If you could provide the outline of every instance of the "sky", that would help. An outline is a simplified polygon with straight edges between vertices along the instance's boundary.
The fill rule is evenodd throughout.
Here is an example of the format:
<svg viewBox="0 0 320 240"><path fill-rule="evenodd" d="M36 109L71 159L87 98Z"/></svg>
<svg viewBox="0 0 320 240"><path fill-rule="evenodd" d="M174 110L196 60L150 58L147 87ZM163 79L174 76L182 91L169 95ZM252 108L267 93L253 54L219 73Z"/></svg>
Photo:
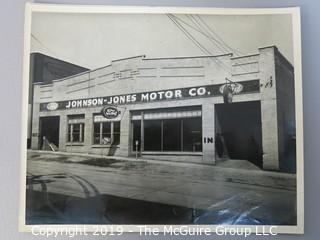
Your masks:
<svg viewBox="0 0 320 240"><path fill-rule="evenodd" d="M91 69L102 67L110 64L112 60L142 55L148 58L190 56L206 55L164 14L88 14L66 13L43 13L35 12L32 17L32 25L31 52L38 52L66 61ZM180 24L203 46L213 55L229 53L225 48L221 50L221 40L242 54L251 54L258 53L258 48L272 45L276 45L282 54L292 63L293 59L292 24L290 15L280 14L282 15L205 15L197 16L175 15L182 20ZM215 37L210 39L204 35L211 35ZM200 29L204 34L200 33L194 29ZM204 22L210 27L205 28ZM201 22L202 29L198 27Z"/></svg>

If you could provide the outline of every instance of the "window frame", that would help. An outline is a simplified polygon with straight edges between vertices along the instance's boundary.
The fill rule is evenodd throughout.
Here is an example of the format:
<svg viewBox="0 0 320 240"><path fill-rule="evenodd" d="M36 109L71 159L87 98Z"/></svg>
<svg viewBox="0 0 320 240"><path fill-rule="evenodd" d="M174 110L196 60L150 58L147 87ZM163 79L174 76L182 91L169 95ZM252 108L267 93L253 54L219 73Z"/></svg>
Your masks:
<svg viewBox="0 0 320 240"><path fill-rule="evenodd" d="M115 137L114 139L114 136L115 134L119 134L119 143L114 146L116 146L120 145L121 127L121 121L93 121L93 128L92 135L93 133L92 145L101 146L109 146L113 145ZM106 124L104 123L109 123L110 125L110 133L108 132L105 134L110 134L110 142L104 143L103 142L103 133L104 135L103 128L103 124ZM115 123L118 123L119 125L119 132L114 133L114 127ZM95 124L99 124L99 133L96 133L95 130ZM96 143L95 140L96 135L99 135L99 143Z"/></svg>
<svg viewBox="0 0 320 240"><path fill-rule="evenodd" d="M74 144L72 143L78 144L76 143L83 144L85 140L85 133L84 135L85 127L85 118L84 114L79 114L81 115L68 115L67 118L67 134L66 139L68 144ZM75 125L79 125L79 132L77 133L79 138L78 139L80 140L76 141L74 139L74 127Z"/></svg>
<svg viewBox="0 0 320 240"><path fill-rule="evenodd" d="M195 117L180 118L166 119L143 119L144 123L144 124L142 124L144 128L143 133L146 134L145 128L145 123L151 121L160 121L161 123L161 137L160 141L161 143L160 150L146 150L145 145L143 147L143 151L141 152L154 152L163 153L170 152L191 153L199 153L203 152L202 134L202 116L199 116ZM199 144L200 142L199 150L186 151L187 145L184 144L187 142L184 138L186 122L190 119L195 119L199 120L201 125L200 126L199 130L201 134ZM173 120L174 119L179 121L179 130L180 134L179 139L179 146L177 150L165 150L165 138L164 129L165 121L169 120ZM138 122L142 120L131 120L131 122L133 129L132 136L134 136L134 130L135 122ZM135 152L135 142L133 138L132 137L132 142L131 146L132 152ZM138 151L141 151L141 134L139 144ZM141 133L141 123L139 127ZM144 137L144 143L145 141L145 135Z"/></svg>

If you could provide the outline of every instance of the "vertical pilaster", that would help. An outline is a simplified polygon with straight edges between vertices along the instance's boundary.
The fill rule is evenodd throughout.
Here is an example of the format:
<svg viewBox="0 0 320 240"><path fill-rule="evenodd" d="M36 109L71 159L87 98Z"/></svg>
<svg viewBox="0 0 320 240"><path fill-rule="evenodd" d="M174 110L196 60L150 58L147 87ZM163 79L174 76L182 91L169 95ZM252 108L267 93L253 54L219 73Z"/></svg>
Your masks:
<svg viewBox="0 0 320 240"><path fill-rule="evenodd" d="M99 144L102 144L102 140L103 128L103 124L101 121L99 124Z"/></svg>
<svg viewBox="0 0 320 240"><path fill-rule="evenodd" d="M60 114L59 123L59 151L66 151L66 147L68 126L67 116L64 114Z"/></svg>
<svg viewBox="0 0 320 240"><path fill-rule="evenodd" d="M262 134L263 160L263 169L268 170L279 170L279 163L278 140L278 133L277 110L276 85L275 70L275 47L268 47L259 49L260 53L259 66L260 86L261 100L261 112Z"/></svg>
<svg viewBox="0 0 320 240"><path fill-rule="evenodd" d="M141 122L140 126L141 128L140 139L141 137L140 142L141 140L140 147L140 155L142 155L142 153L144 150L144 112L141 112Z"/></svg>
<svg viewBox="0 0 320 240"><path fill-rule="evenodd" d="M90 112L89 112L85 114L85 118L84 135L84 146L86 146L88 152L90 152L91 148L91 146L93 143L93 114Z"/></svg>
<svg viewBox="0 0 320 240"><path fill-rule="evenodd" d="M214 110L214 104L210 103L204 103L202 106L202 143L203 159L203 163L210 164L215 164L215 150L214 137L215 133Z"/></svg>
<svg viewBox="0 0 320 240"><path fill-rule="evenodd" d="M123 110L124 113L123 114L120 124L120 142L119 149L117 149L116 155L121 156L129 156L130 152L130 141L129 137L130 129L130 114L129 110Z"/></svg>
<svg viewBox="0 0 320 240"><path fill-rule="evenodd" d="M31 149L38 150L40 146L39 146L40 128L39 110L39 106L40 107L38 103L34 103L33 107L32 120L32 125L31 142Z"/></svg>
<svg viewBox="0 0 320 240"><path fill-rule="evenodd" d="M80 134L79 138L80 142L83 142L83 138L82 137L84 128L83 130L83 124L80 124L80 130L79 134Z"/></svg>
<svg viewBox="0 0 320 240"><path fill-rule="evenodd" d="M74 134L73 133L73 129L74 125L72 123L70 126L70 142L74 142L73 136Z"/></svg>
<svg viewBox="0 0 320 240"><path fill-rule="evenodd" d="M111 122L110 128L111 134L111 142L113 145L114 137L114 122Z"/></svg>

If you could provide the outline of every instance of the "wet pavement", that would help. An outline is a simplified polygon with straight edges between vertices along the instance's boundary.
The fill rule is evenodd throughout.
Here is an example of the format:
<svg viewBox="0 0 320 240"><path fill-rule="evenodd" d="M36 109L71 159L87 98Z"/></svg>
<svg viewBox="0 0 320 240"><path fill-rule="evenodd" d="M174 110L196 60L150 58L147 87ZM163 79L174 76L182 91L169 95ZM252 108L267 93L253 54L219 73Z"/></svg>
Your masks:
<svg viewBox="0 0 320 240"><path fill-rule="evenodd" d="M88 156L72 156L53 154L29 152L27 164L27 197L26 220L27 224L121 224L231 224L296 225L296 195L293 176L252 170L245 170L196 165L164 164L158 162L142 161L129 161L114 159L89 158Z"/></svg>

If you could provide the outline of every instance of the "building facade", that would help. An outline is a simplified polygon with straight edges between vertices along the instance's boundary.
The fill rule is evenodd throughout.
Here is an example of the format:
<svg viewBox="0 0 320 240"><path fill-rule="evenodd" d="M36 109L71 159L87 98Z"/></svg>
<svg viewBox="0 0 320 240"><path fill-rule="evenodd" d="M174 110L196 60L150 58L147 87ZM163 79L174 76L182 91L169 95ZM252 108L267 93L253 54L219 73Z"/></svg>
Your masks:
<svg viewBox="0 0 320 240"><path fill-rule="evenodd" d="M87 153L130 157L137 155L150 159L190 162L205 164L214 164L221 159L245 159L266 170L293 172L295 164L295 143L294 74L292 66L275 47L259 48L258 54L236 57L231 54L215 56L164 58L148 58L140 56L112 61L110 65L68 77L54 80L50 83L34 83L32 134L32 149L42 149L44 138L56 145L59 151ZM224 92L228 89L229 93Z"/></svg>
<svg viewBox="0 0 320 240"><path fill-rule="evenodd" d="M33 107L32 109L33 103L33 83L42 83L47 84L52 83L52 80L70 76L83 72L88 71L89 69L67 62L36 52L30 54L30 73L28 101L28 132L27 147L30 148L31 144L32 115Z"/></svg>

